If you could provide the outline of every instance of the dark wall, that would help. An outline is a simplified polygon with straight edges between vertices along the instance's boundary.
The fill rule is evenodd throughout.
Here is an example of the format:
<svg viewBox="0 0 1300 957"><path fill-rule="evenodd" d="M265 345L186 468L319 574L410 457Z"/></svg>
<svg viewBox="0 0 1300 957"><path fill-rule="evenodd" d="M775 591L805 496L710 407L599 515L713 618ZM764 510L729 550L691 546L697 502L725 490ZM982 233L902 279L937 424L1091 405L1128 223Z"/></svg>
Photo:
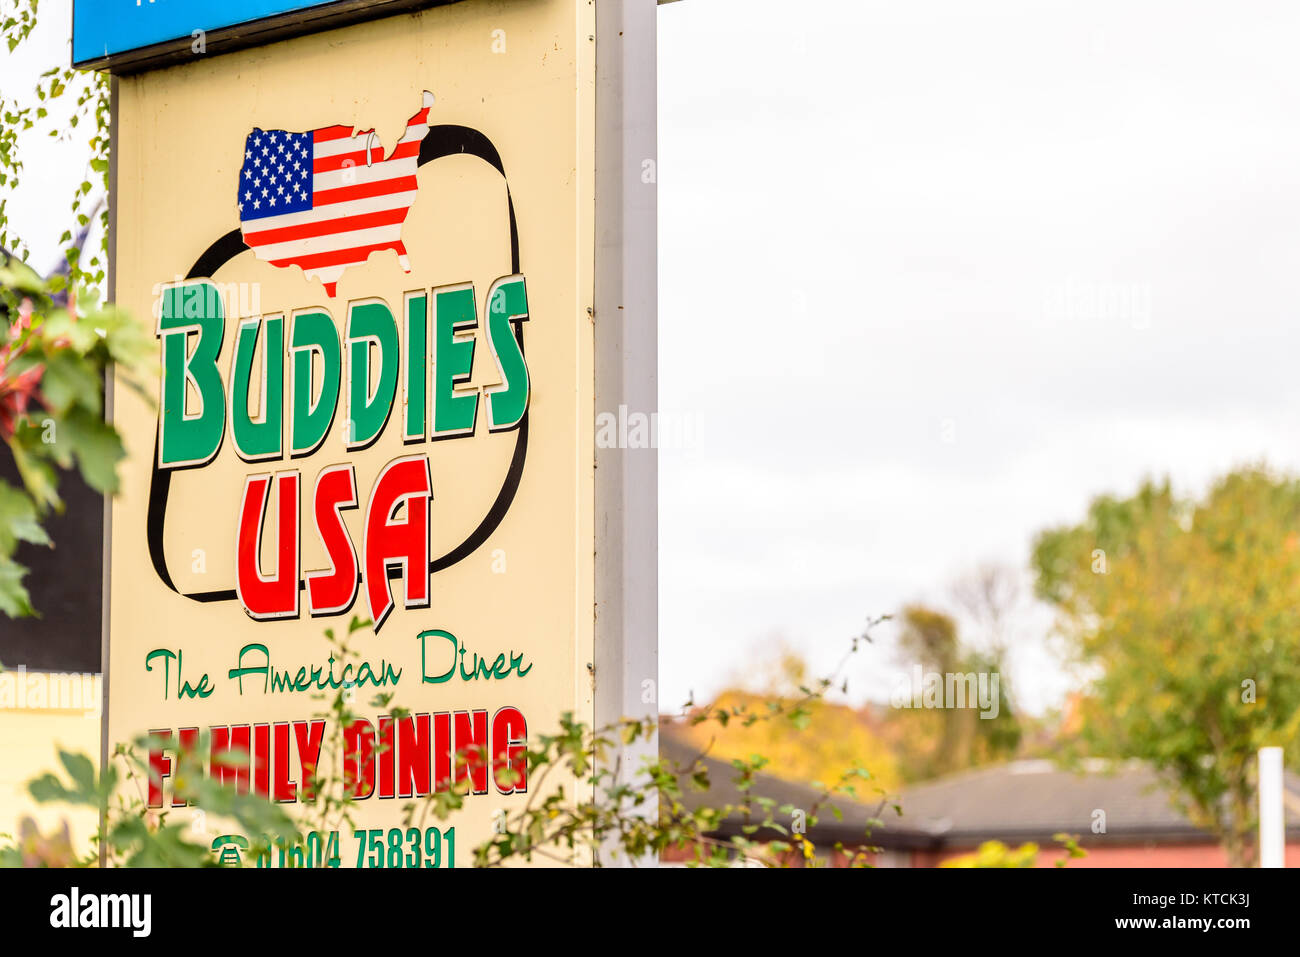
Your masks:
<svg viewBox="0 0 1300 957"><path fill-rule="evenodd" d="M45 526L55 546L50 548L21 543L16 557L29 571L24 581L40 618L10 619L0 612L0 662L7 670L24 664L28 669L87 672L101 672L101 628L103 497L84 484L78 472L61 472L59 492L66 505L63 514L50 514ZM12 485L21 484L9 450L0 443L0 479Z"/></svg>

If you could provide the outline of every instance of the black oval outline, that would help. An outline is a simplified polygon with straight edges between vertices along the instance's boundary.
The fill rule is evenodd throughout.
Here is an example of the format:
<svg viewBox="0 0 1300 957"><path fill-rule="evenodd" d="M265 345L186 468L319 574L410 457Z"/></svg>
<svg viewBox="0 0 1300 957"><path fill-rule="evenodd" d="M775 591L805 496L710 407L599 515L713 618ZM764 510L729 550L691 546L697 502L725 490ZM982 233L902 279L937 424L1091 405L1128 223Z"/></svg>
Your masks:
<svg viewBox="0 0 1300 957"><path fill-rule="evenodd" d="M517 222L508 180L498 151L485 134L472 128L454 125L438 125L430 128L421 145L417 166L451 155L464 154L482 159L498 171L506 182L511 248L511 275L521 273ZM158 467L157 436L156 432L147 515L147 540L152 564L160 580L172 591L194 601L207 602L236 600L235 589L188 593L179 592L169 573L163 544L171 475L195 466L163 470ZM470 535L456 547L430 562L429 571L431 575L461 561L481 546L500 524L511 506L521 480L527 452L529 410L527 409L516 428L519 433L503 485L485 517ZM235 229L222 236L207 248L187 274L186 279L208 278L232 259L249 249L242 239L241 230ZM516 339L523 354L523 325L519 321L515 325ZM401 575L400 567L388 570L390 580ZM305 589L305 579L299 579L299 589Z"/></svg>

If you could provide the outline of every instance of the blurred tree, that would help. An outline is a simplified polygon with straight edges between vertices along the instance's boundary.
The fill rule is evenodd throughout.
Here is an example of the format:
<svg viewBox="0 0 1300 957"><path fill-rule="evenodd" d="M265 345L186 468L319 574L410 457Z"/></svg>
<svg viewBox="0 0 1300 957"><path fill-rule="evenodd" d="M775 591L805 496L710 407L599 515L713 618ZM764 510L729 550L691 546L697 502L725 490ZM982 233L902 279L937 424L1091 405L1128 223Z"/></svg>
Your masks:
<svg viewBox="0 0 1300 957"><path fill-rule="evenodd" d="M676 723L673 732L714 757L726 760L751 760L756 754L768 759L763 771L783 779L804 784L837 780L849 770L861 766L871 767L873 783L887 791L895 791L901 782L897 758L871 715L843 704L818 700L805 706L808 713L802 734L792 735L788 726L769 721L750 724L736 720L723 725ZM772 701L789 707L795 698L777 698L740 690L730 690L720 693L708 707L710 713L763 713Z"/></svg>
<svg viewBox="0 0 1300 957"><path fill-rule="evenodd" d="M723 760L748 760L761 753L767 760L764 773L804 784L837 780L852 767L870 766L874 784L886 790L895 790L901 782L897 758L877 716L869 709L860 710L816 696L802 705L804 732L795 736L783 722L743 720L743 714L763 714L775 703L792 708L815 686L805 657L782 643L775 652L753 667L751 690L725 689L702 711L734 718L697 724L686 721L672 723L670 732Z"/></svg>
<svg viewBox="0 0 1300 957"><path fill-rule="evenodd" d="M1014 849L997 840L983 842L976 851L946 860L938 866L945 868L1032 868L1038 865L1039 846L1032 842L1025 843ZM1064 833L1056 833L1053 839L1061 845L1065 855L1052 863L1058 868L1068 867L1070 861L1086 857L1088 853L1079 846L1077 837Z"/></svg>
<svg viewBox="0 0 1300 957"><path fill-rule="evenodd" d="M959 610L965 614L974 625L984 648L997 660L1005 661L1015 637L1014 622L1022 600L1021 573L1011 566L995 562L984 562L953 582L950 590L953 601Z"/></svg>
<svg viewBox="0 0 1300 957"><path fill-rule="evenodd" d="M922 672L945 676L951 674L998 675L998 707L996 717L983 717L977 707L945 707L934 709L897 711L900 716L906 715L900 735L899 748L905 776L912 780L934 777L1002 758L1014 753L1021 739L1021 727L1003 678L1002 650L995 645L987 651L969 649L960 639L957 624L950 615L917 603L902 610L898 652L905 666L919 665Z"/></svg>
<svg viewBox="0 0 1300 957"><path fill-rule="evenodd" d="M924 669L941 673L957 671L961 650L955 619L942 612L916 603L905 608L902 615L899 642L900 650L908 660L920 663Z"/></svg>
<svg viewBox="0 0 1300 957"><path fill-rule="evenodd" d="M76 467L88 485L99 492L113 492L117 486L116 467L124 452L118 435L104 419L103 382L109 363L116 363L129 385L152 351L143 329L109 306L98 305L96 299L106 277L108 211L102 200L108 185L111 112L110 82L106 73L76 71L63 60L40 73L29 96L16 95L11 87L0 91L0 456L11 457L21 482L15 485L0 479L0 616L24 616L35 612L23 580L27 570L15 557L20 546L51 546L44 524L50 511L63 509L57 485L60 472ZM28 265L32 251L8 211L8 198L19 190L49 190L66 188L71 196L69 226L58 239L63 261L44 278ZM42 134L87 155L87 170L80 182L57 186L43 168L29 184L20 148L28 137ZM14 0L0 4L0 41L10 54L29 39L38 19L38 0ZM101 237L87 249L87 234L96 223Z"/></svg>
<svg viewBox="0 0 1300 957"><path fill-rule="evenodd" d="M0 248L0 455L12 456L21 484L13 485L0 479L0 615L15 617L34 613L23 579L27 569L15 559L19 544L52 545L42 523L51 509L62 509L58 488L60 470L77 468L88 485L104 494L117 491L116 466L125 453L117 432L104 419L104 376L111 362L119 365L128 384L135 384L151 348L142 329L114 308L97 306L90 291L83 289L80 299L64 275L46 280Z"/></svg>
<svg viewBox="0 0 1300 957"><path fill-rule="evenodd" d="M102 201L108 192L111 111L110 75L102 71L78 71L69 65L70 58L66 53L39 74L30 95L10 84L0 92L0 203L0 245L22 261L31 261L31 251L22 233L8 216L8 197L23 188L68 190L72 225L59 238L67 265L61 268L73 286L100 286L106 278L108 211ZM55 184L48 169L38 169L36 181L28 188L22 153L24 142L40 134L62 144L64 149L86 154L87 168L79 183ZM39 0L0 0L0 40L10 55L28 41L37 24ZM86 251L89 257L83 262L84 236L77 238L78 230L84 230L97 221L101 240Z"/></svg>
<svg viewBox="0 0 1300 957"><path fill-rule="evenodd" d="M968 726L961 711L945 708L937 711L906 712L912 719L908 722L910 733L904 739L904 759L913 775L924 778L937 776L959 769L967 764L960 756L969 749ZM956 622L946 614L920 605L912 605L905 608L901 617L899 648L906 664L919 664L923 672L946 674L958 671L959 647Z"/></svg>
<svg viewBox="0 0 1300 957"><path fill-rule="evenodd" d="M1145 759L1175 787L1179 804L1192 820L1218 836L1232 865L1254 863L1256 826L1255 775L1257 748L1274 743L1286 747L1292 761L1300 756L1295 740L1300 718L1300 482L1254 467L1225 475L1200 502L1176 498L1168 484L1145 483L1132 498L1099 497L1081 524L1042 532L1035 544L1036 592L1059 610L1059 627L1080 662L1100 671L1083 704L1082 743L1096 754Z"/></svg>

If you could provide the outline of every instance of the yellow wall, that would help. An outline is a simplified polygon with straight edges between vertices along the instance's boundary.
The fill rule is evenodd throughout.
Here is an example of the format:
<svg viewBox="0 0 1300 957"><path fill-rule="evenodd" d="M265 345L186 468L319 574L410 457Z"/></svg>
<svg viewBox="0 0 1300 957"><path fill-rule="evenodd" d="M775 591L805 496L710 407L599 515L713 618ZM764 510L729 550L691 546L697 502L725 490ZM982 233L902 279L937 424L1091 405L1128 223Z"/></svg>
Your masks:
<svg viewBox="0 0 1300 957"><path fill-rule="evenodd" d="M48 707L39 705L34 707L0 706L0 833L17 834L19 822L25 816L33 817L44 835L56 829L64 819L68 821L75 846L80 853L89 849L89 840L98 824L93 810L56 805L38 805L27 792L27 782L40 774L61 769L58 757L59 749L84 753L99 765L101 723L98 708ZM86 676L85 687L93 688L91 701L100 701L100 676ZM45 675L32 673L20 677L25 683L47 680ZM11 690L18 673L10 672L0 676ZM15 697L5 698L5 705L16 705Z"/></svg>

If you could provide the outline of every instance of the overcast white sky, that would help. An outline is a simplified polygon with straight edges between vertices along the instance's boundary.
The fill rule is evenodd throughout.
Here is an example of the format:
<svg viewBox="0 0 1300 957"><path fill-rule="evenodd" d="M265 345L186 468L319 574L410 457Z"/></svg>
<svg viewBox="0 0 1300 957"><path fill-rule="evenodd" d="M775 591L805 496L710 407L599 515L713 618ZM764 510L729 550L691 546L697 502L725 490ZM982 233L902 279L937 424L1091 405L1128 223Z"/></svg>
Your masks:
<svg viewBox="0 0 1300 957"><path fill-rule="evenodd" d="M1166 474L1192 490L1234 464L1259 458L1295 468L1300 437L1300 384L1295 373L1300 245L1300 7L1282 2L935 0L781 3L764 0L687 0L660 8L660 253L661 403L664 411L700 416L706 436L697 450L661 456L661 669L665 704L746 668L763 637L778 631L829 665L867 615L894 611L910 598L942 597L951 578L979 560L1026 564L1031 536L1045 525L1079 519L1094 493L1131 490L1144 474ZM1035 706L1060 693L1060 674L1025 653L1012 691ZM854 677L883 695L887 674L862 666Z"/></svg>
<svg viewBox="0 0 1300 957"><path fill-rule="evenodd" d="M696 428L694 447L661 452L661 700L665 708L751 672L779 635L829 667L868 616L894 611L911 599L943 600L950 580L980 561L1024 566L1036 530L1080 518L1093 494L1130 491L1144 475L1169 475L1186 490L1243 461L1300 468L1300 385L1294 372L1300 256L1300 8L1286 2L865 0L685 0L660 8L660 247L661 411ZM41 175L47 186L12 198L11 212L32 243L37 266L53 259L69 189L85 164L75 148L39 148L29 159L28 187ZM1013 694L1036 710L1057 700L1067 680L1032 637L1046 622L1031 610L1024 618L1026 645L1013 668ZM67 0L45 0L44 54L0 58L0 96L27 92L35 73L62 47ZM855 666L853 696L887 697L895 662L882 650Z"/></svg>

